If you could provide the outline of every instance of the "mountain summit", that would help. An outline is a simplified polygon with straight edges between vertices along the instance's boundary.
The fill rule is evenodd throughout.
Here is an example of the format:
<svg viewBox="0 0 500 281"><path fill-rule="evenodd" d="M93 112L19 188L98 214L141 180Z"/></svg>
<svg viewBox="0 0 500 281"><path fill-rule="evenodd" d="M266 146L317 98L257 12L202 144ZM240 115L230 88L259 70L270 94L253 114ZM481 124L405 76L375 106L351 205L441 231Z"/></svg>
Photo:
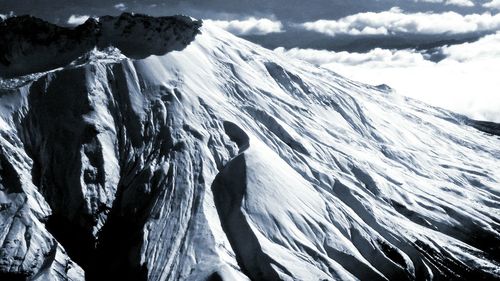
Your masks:
<svg viewBox="0 0 500 281"><path fill-rule="evenodd" d="M402 280L500 280L500 138L494 134L496 125L476 122L454 113L397 95L387 87L375 87L351 81L328 70L282 56L211 26L183 17L157 19L129 14L116 18L102 17L69 31L31 18L13 18L3 22L1 37L16 40L2 43L0 93L0 280ZM45 26L48 41L27 33L26 23ZM141 38L151 38L150 43L171 42L160 48L163 54L148 50L150 42Z"/></svg>
<svg viewBox="0 0 500 281"><path fill-rule="evenodd" d="M174 50L181 50L193 40L199 29L201 22L185 16L160 17L156 18L138 14L124 13L118 17L104 16L97 19L90 18L83 24L74 28L61 27L31 16L12 17L0 22L0 76L11 77L44 71L64 66L93 49L104 49L111 46L116 47L129 58L138 59L153 55L163 55Z"/></svg>

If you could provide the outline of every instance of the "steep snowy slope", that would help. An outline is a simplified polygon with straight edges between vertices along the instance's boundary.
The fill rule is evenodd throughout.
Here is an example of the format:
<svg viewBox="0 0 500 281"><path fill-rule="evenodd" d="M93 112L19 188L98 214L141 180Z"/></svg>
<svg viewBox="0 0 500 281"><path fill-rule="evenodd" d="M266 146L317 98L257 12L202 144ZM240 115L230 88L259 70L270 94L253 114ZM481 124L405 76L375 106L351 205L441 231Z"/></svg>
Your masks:
<svg viewBox="0 0 500 281"><path fill-rule="evenodd" d="M62 69L2 81L0 93L0 246L0 279L69 280L287 280L500 280L500 137L477 130L486 126L456 114L417 102L378 88L360 84L300 61L291 60L205 24L192 42L182 50L138 60L127 58L114 49L95 50Z"/></svg>

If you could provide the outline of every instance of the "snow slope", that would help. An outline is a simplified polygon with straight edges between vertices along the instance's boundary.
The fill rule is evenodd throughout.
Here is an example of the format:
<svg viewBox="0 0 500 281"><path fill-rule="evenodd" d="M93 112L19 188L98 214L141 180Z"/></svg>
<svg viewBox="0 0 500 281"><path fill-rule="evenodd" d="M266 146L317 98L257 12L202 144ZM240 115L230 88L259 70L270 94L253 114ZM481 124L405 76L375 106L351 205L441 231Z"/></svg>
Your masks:
<svg viewBox="0 0 500 281"><path fill-rule="evenodd" d="M93 52L65 67L24 77L2 80L0 94L0 225L0 277L63 280L116 280L500 280L500 139L490 125L477 123L462 116L400 96L387 90L358 83L300 61L291 60L205 24L192 42L182 50L138 60L127 58L114 49ZM488 125L490 133L478 130Z"/></svg>

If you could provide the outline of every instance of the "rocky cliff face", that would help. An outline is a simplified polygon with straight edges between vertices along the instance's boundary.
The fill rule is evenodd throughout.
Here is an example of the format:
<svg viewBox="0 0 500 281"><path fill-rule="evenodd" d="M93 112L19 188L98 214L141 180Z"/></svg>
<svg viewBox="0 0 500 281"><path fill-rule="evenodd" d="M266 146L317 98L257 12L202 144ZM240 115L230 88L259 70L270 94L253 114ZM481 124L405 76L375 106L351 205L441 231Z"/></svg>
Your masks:
<svg viewBox="0 0 500 281"><path fill-rule="evenodd" d="M500 138L476 129L480 125L462 116L401 97L387 90L360 84L299 61L287 59L210 26L203 26L193 42L166 48L173 51L165 55L136 59L128 57L139 45L115 44L118 49L94 50L60 69L2 80L0 92L0 279L25 280L274 280L490 280L499 279L500 211ZM127 41L118 37L113 42Z"/></svg>
<svg viewBox="0 0 500 281"><path fill-rule="evenodd" d="M174 50L181 50L191 41L198 32L201 22L184 16L161 17L155 18L137 14L124 13L117 17L105 16L98 19L90 18L83 24L74 28L61 27L30 16L12 17L0 22L0 76L11 77L63 67L95 48L102 49L111 46L118 48L125 55L133 59L144 58L150 55L162 55Z"/></svg>

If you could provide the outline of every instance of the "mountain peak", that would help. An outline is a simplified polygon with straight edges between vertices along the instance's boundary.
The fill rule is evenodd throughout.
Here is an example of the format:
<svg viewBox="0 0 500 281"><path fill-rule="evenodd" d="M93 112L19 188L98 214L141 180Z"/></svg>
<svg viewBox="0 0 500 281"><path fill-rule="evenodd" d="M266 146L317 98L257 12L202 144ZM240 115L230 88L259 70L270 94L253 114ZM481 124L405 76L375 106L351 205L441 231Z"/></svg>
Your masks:
<svg viewBox="0 0 500 281"><path fill-rule="evenodd" d="M111 46L118 48L122 53L128 57L136 59L154 55L162 55L174 50L181 50L191 42L198 33L202 22L185 16L153 17L140 14L123 13L119 16L104 16L97 19L90 18L84 23L73 28L62 27L28 15L8 18L0 23L0 77L11 77L50 70L66 65L94 48L102 49Z"/></svg>
<svg viewBox="0 0 500 281"><path fill-rule="evenodd" d="M495 124L467 124L460 115L390 93L386 86L374 87L346 79L326 69L280 55L207 24L199 28L199 22L181 16L180 33L166 32L181 50L137 60L121 56L135 52L124 43L151 36L141 32L154 22L129 14L89 21L87 31L96 41L68 67L38 74L32 79L0 89L0 218L6 227L0 227L0 278L11 277L40 280L279 280L500 280L499 187L500 179L500 138L491 134L499 131ZM87 45L75 39L74 46ZM487 134L472 127L492 132Z"/></svg>

